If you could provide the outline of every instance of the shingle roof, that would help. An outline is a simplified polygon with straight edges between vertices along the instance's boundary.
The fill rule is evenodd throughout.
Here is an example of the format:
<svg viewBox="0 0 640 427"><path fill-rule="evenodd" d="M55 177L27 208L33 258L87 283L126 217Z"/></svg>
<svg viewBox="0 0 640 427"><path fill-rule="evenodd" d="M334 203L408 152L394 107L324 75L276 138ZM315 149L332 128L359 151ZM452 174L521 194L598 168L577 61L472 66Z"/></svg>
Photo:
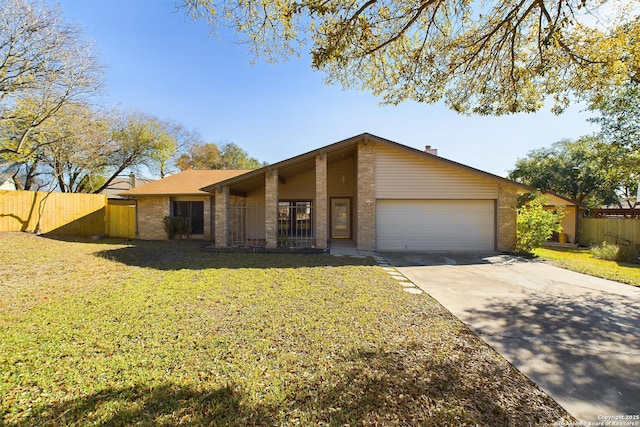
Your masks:
<svg viewBox="0 0 640 427"><path fill-rule="evenodd" d="M418 155L425 156L435 161L443 163L449 166L464 170L504 184L516 187L521 191L527 192L534 191L534 188L516 182L451 160L407 146L398 143L369 133L364 133L317 149L282 161L277 163L268 165L250 172L247 176L237 177L230 177L226 180L222 180L202 187L201 189L210 193L215 191L216 185L220 182L225 185L243 181L264 173L271 169L276 169L309 159L313 158L318 154L343 148L349 145L354 145L361 141L371 141L383 144L414 153Z"/></svg>
<svg viewBox="0 0 640 427"><path fill-rule="evenodd" d="M120 196L128 197L156 195L209 195L211 194L200 190L202 187L232 178L245 173L250 172L250 170L199 170L189 169L184 171L144 185L119 193Z"/></svg>

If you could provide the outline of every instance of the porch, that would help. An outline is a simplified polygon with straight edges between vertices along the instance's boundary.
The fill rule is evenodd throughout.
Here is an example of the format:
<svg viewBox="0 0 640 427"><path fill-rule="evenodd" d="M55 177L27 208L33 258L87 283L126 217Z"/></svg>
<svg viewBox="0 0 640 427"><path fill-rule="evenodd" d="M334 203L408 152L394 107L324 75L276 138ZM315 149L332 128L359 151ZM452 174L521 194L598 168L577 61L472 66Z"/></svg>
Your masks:
<svg viewBox="0 0 640 427"><path fill-rule="evenodd" d="M313 152L213 185L204 189L214 195L212 226L214 230L214 245L218 248L315 249L327 249L332 238L338 237L351 240L363 249L370 247L375 249L374 220L375 214L373 174L362 175L363 164L369 167L375 163L371 145L364 147L364 142L354 142L345 145L340 144L332 150Z"/></svg>

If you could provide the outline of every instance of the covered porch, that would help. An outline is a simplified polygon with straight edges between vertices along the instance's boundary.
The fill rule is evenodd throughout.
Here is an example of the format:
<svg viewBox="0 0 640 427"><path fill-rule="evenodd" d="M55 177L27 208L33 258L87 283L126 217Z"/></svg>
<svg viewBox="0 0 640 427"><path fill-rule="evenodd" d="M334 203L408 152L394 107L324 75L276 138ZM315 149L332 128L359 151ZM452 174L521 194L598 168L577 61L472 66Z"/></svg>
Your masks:
<svg viewBox="0 0 640 427"><path fill-rule="evenodd" d="M357 246L362 227L359 202L361 195L367 192L365 187L372 187L373 181L357 179L362 171L363 152L369 151L362 140L339 143L216 184L204 189L213 195L213 239L215 248L312 248L329 249L331 239L351 241ZM373 155L369 155L368 165L374 164Z"/></svg>

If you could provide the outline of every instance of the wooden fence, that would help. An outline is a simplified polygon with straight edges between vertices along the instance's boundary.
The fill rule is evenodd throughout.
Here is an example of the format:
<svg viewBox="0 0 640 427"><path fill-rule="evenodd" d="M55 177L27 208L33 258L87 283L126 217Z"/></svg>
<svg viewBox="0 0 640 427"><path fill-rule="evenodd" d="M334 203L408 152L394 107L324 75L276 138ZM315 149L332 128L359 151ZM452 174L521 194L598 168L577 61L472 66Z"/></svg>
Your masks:
<svg viewBox="0 0 640 427"><path fill-rule="evenodd" d="M625 246L632 245L640 245L640 219L606 218L581 218L579 222L579 243L586 246L602 244L603 242Z"/></svg>
<svg viewBox="0 0 640 427"><path fill-rule="evenodd" d="M81 235L85 236L104 235L105 236L135 238L135 205L130 201L109 201L106 195L57 193L52 193L25 191L0 191L0 231L26 231L57 235Z"/></svg>
<svg viewBox="0 0 640 427"><path fill-rule="evenodd" d="M119 200L113 199L108 201L106 212L106 217L105 221L106 225L106 234L111 237L134 238L136 237L136 207L135 202L128 200Z"/></svg>

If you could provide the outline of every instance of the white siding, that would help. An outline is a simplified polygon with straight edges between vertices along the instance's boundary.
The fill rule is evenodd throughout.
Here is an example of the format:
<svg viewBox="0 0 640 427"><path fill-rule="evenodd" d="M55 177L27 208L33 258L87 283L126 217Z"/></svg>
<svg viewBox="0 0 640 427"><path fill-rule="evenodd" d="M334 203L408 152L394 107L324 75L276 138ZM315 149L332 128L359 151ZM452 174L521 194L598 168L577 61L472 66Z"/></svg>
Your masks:
<svg viewBox="0 0 640 427"><path fill-rule="evenodd" d="M496 199L498 192L498 184L489 179L450 165L412 153L384 145L378 143L376 159L376 198L385 199Z"/></svg>
<svg viewBox="0 0 640 427"><path fill-rule="evenodd" d="M495 251L495 200L378 200L376 204L376 212L377 224L376 229L378 250L401 251Z"/></svg>

